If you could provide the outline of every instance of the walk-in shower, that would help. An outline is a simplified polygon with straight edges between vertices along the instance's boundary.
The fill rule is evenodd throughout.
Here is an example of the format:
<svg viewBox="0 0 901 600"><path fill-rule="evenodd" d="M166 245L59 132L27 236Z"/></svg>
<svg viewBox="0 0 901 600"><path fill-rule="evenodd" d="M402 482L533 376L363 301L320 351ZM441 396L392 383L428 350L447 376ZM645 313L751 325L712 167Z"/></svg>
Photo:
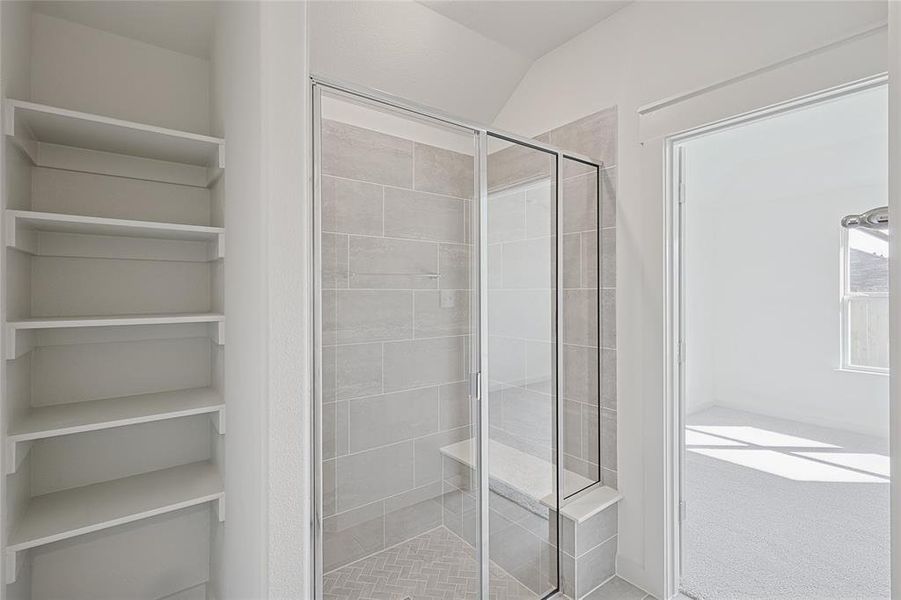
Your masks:
<svg viewBox="0 0 901 600"><path fill-rule="evenodd" d="M561 562L558 508L567 497L600 483L599 436L599 164L538 142L492 131L369 90L313 79L314 179L315 452L314 511L316 595L322 598L546 598L560 589L568 567Z"/></svg>

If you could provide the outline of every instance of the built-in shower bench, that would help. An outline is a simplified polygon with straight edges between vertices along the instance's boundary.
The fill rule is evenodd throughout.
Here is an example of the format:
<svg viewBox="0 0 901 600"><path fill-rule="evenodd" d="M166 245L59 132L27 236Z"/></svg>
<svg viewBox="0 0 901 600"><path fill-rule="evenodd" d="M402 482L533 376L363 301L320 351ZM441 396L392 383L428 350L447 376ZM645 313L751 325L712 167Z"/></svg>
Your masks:
<svg viewBox="0 0 901 600"><path fill-rule="evenodd" d="M575 472L564 470L564 490L583 490L561 502L559 542L561 553L561 586L565 595L574 600L583 598L614 575L617 543L617 506L622 497L618 491L612 488L595 484L589 479ZM488 448L489 458L489 487L492 491L549 520L551 539L557 538L553 533L557 503L555 468L553 463L490 439ZM441 454L475 471L477 452L476 440L468 439L440 448Z"/></svg>

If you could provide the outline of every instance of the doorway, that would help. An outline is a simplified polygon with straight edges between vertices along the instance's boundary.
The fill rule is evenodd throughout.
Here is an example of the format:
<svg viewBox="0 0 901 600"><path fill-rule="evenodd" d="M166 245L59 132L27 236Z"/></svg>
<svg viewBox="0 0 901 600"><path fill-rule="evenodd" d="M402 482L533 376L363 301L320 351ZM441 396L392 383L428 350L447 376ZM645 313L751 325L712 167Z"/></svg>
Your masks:
<svg viewBox="0 0 901 600"><path fill-rule="evenodd" d="M882 79L738 123L674 140L672 150L677 222L676 251L677 341L675 361L680 473L678 480L680 591L695 600L736 600L764 598L877 600L890 597L888 321L888 235L883 210L888 198L887 86Z"/></svg>

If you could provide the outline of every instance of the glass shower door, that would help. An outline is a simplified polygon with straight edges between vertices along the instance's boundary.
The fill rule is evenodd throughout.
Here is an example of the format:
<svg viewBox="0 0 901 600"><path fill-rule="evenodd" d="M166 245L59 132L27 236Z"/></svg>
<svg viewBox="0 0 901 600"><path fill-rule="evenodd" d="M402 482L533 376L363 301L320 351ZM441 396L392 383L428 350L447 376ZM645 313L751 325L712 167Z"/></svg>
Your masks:
<svg viewBox="0 0 901 600"><path fill-rule="evenodd" d="M488 426L483 442L488 454L482 473L488 514L489 590L492 596L512 598L543 598L558 588L557 509L560 499L557 471L558 448L557 357L557 245L556 153L489 135L486 171L487 205L482 208L482 249L486 256L487 277L482 279L488 293L481 296L488 303L482 328L483 359L482 378L488 397Z"/></svg>
<svg viewBox="0 0 901 600"><path fill-rule="evenodd" d="M320 597L338 600L362 598L478 597L480 586L478 519L479 476L473 446L478 417L471 394L473 328L474 258L471 214L475 189L476 135L470 130L448 126L318 86L314 90L317 138L314 147L317 194L314 208L317 336L316 419L319 425L316 542Z"/></svg>
<svg viewBox="0 0 901 600"><path fill-rule="evenodd" d="M573 445L574 430L565 428L560 401L564 395L564 363L564 315L573 299L564 301L569 270L585 271L565 257L567 235L591 238L591 231L568 231L561 200L572 205L574 173L565 156L539 143L531 144L407 108L404 102L337 85L318 83L314 86L314 358L314 465L314 539L317 599L432 598L538 600L556 593L571 576L572 566L559 551L559 506L565 496L597 481L597 469L585 468L583 477L573 480L572 457L587 458ZM598 303L578 303L587 324ZM592 365L582 360L577 370L590 380ZM587 429L577 422L580 444ZM567 461L565 490L561 461Z"/></svg>

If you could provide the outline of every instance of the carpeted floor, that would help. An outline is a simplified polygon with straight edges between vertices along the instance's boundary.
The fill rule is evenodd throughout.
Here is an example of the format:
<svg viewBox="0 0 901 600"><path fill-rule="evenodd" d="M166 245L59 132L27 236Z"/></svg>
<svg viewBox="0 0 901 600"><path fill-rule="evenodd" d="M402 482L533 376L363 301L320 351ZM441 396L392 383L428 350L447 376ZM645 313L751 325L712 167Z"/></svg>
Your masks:
<svg viewBox="0 0 901 600"><path fill-rule="evenodd" d="M688 417L685 486L687 517L683 527L683 593L697 600L889 600L889 491L887 442L875 438L715 407Z"/></svg>

